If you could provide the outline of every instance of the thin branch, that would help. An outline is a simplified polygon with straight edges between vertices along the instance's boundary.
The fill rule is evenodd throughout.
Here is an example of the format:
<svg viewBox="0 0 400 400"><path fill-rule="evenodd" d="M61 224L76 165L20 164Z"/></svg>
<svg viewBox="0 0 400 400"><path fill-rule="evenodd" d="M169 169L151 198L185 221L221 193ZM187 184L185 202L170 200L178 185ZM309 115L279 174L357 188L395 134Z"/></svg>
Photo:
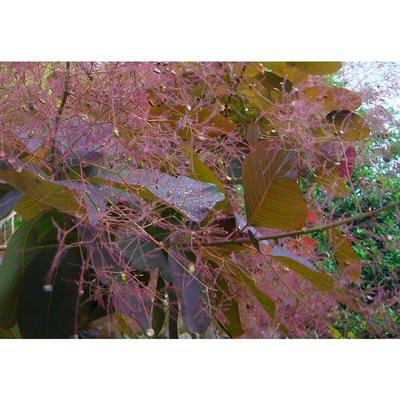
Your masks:
<svg viewBox="0 0 400 400"><path fill-rule="evenodd" d="M291 237L295 237L312 233L319 232L333 228L337 226L348 224L364 219L373 217L375 215L383 211L395 208L400 206L400 201L390 203L384 206L364 213L360 213L354 216L334 221L330 223L309 228L303 228L298 230L262 236L257 236L257 241L266 240L271 240ZM230 244L235 244L250 243L253 241L248 237L244 237L246 238L217 240L215 241L202 241L196 244L198 246L216 246Z"/></svg>
<svg viewBox="0 0 400 400"><path fill-rule="evenodd" d="M56 140L58 129L59 123L61 119L67 100L70 94L69 88L70 74L70 62L66 62L66 74L64 82L64 89L60 105L57 111L57 114L55 119L54 134L50 142L50 151L51 157L54 162L53 170L53 174L56 174L57 168L56 145Z"/></svg>
<svg viewBox="0 0 400 400"><path fill-rule="evenodd" d="M69 95L70 95L69 89L70 71L70 62L66 62L66 76L64 82L64 90L61 101L60 106L58 110L55 122L56 124L56 131L62 115L67 100Z"/></svg>

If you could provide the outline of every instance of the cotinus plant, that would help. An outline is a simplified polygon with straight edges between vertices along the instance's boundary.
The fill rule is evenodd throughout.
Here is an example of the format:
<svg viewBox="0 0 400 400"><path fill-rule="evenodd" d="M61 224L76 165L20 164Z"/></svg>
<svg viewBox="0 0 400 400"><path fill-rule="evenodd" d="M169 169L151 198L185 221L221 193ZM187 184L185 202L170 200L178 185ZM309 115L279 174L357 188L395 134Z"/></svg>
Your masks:
<svg viewBox="0 0 400 400"><path fill-rule="evenodd" d="M356 93L326 84L325 77L341 68L341 63L297 62L225 63L4 63L0 64L0 217L14 210L23 221L8 242L0 269L0 324L5 334L33 338L146 337L329 337L329 315L337 306L363 312L356 289L362 266L352 247L351 237L342 232L342 226L373 217L379 209L333 220L312 195L317 187L329 197L346 196L352 190L351 177L359 143L370 135L369 125L358 113L362 98ZM324 270L325 255L316 249L315 232L326 232L334 250L336 270Z"/></svg>

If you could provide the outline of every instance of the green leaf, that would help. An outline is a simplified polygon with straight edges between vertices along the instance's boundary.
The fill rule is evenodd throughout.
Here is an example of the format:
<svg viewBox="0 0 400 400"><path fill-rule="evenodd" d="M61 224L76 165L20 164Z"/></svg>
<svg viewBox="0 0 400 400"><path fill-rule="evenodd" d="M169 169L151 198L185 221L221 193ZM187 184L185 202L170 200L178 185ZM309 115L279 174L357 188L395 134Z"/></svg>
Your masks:
<svg viewBox="0 0 400 400"><path fill-rule="evenodd" d="M333 338L338 339L343 339L343 337L341 333L335 328L333 326L329 325L328 327L329 331Z"/></svg>
<svg viewBox="0 0 400 400"><path fill-rule="evenodd" d="M217 286L220 290L216 293L219 299L219 301L223 301L224 307L222 311L225 317L229 323L226 324L220 323L231 338L240 337L243 333L243 331L240 319L239 307L237 302L232 296L229 290L228 284L222 276L219 276L217 282Z"/></svg>
<svg viewBox="0 0 400 400"><path fill-rule="evenodd" d="M152 326L155 332L155 335L158 336L162 329L165 323L166 315L164 303L162 300L165 294L165 281L159 273L157 281L156 292L157 296L155 298L152 311Z"/></svg>
<svg viewBox="0 0 400 400"><path fill-rule="evenodd" d="M79 201L78 193L74 190L70 189L49 181L46 178L39 174L36 175L26 168L16 170L7 161L0 161L0 179L2 179L12 186L25 194L31 199L39 203L41 207L55 208L65 213L73 215L86 214L86 208L84 202Z"/></svg>
<svg viewBox="0 0 400 400"><path fill-rule="evenodd" d="M229 261L229 266L239 280L243 282L245 286L249 289L263 308L272 319L276 318L275 317L275 304L273 300L257 287L255 283L241 268L230 262Z"/></svg>
<svg viewBox="0 0 400 400"><path fill-rule="evenodd" d="M331 74L338 71L342 66L342 62L295 62L295 67L308 74L315 75L326 75Z"/></svg>
<svg viewBox="0 0 400 400"><path fill-rule="evenodd" d="M299 274L315 286L320 289L324 291L331 291L334 287L333 280L329 276L322 272L317 271L315 267L312 263L305 259L301 257L294 255L287 249L283 247L274 247L271 252L271 255L275 260L280 262Z"/></svg>
<svg viewBox="0 0 400 400"><path fill-rule="evenodd" d="M219 189L221 193L225 195L225 190L224 186L220 180L216 176L212 170L201 160L193 150L188 147L184 147L183 150L184 153L190 162L190 166L188 168L188 173L190 177L199 181L206 183L210 183L215 185ZM216 209L222 209L227 206L228 202L227 198L226 198L216 205Z"/></svg>
<svg viewBox="0 0 400 400"><path fill-rule="evenodd" d="M293 153L273 147L269 142L259 142L251 153L247 157L243 164L243 179L244 193L248 223L253 226L290 230L302 227L306 219L307 212L307 208L300 189L295 179L295 158Z"/></svg>
<svg viewBox="0 0 400 400"><path fill-rule="evenodd" d="M168 326L168 335L169 339L177 339L179 338L178 331L178 313L179 315L178 301L175 289L174 290L173 286L169 286L169 288L167 289L169 301L168 306L169 311Z"/></svg>
<svg viewBox="0 0 400 400"><path fill-rule="evenodd" d="M268 91L268 93L275 91L281 92L283 91L287 93L291 92L293 88L293 84L287 79L275 74L275 73L270 72L266 71L264 73L261 81L263 85Z"/></svg>
<svg viewBox="0 0 400 400"><path fill-rule="evenodd" d="M0 339L22 339L18 326L17 325L13 327L8 329L4 329L0 328Z"/></svg>
<svg viewBox="0 0 400 400"><path fill-rule="evenodd" d="M21 333L24 338L70 338L75 332L78 317L77 312L79 301L78 284L81 268L81 258L78 252L74 250L70 250L65 254L60 263L56 268L55 276L52 282L52 291L45 291L43 286L47 281L47 276L55 256L57 249L52 248L43 250L29 263L21 289L21 294L18 306L18 322Z"/></svg>
<svg viewBox="0 0 400 400"><path fill-rule="evenodd" d="M21 199L17 204L15 208L16 213L24 220L27 221L32 219L36 217L45 211L49 210L49 207L35 200L33 200L28 196L24 195Z"/></svg>
<svg viewBox="0 0 400 400"><path fill-rule="evenodd" d="M0 268L0 326L7 328L13 327L17 320L17 304L19 296L22 279L30 262L43 248L46 239L52 231L55 236L55 232L51 220L51 213L38 217L28 222L23 222L9 240L3 261Z"/></svg>

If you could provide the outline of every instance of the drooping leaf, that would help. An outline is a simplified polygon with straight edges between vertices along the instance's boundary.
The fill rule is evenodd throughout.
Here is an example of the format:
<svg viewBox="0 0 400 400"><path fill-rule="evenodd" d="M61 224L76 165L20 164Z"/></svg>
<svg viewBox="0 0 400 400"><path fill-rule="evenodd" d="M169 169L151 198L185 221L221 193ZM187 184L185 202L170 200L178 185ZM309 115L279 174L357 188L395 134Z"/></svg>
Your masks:
<svg viewBox="0 0 400 400"><path fill-rule="evenodd" d="M222 264L226 269L233 273L237 280L243 283L250 291L255 297L267 314L273 319L275 318L275 304L273 300L265 293L259 289L254 281L244 270L229 259L228 255L232 253L232 249L228 248L226 249L222 248L218 248L218 251L212 250L208 251L206 256L209 260L218 265L221 263L221 256L223 260L224 260ZM285 328L281 324L281 327Z"/></svg>
<svg viewBox="0 0 400 400"><path fill-rule="evenodd" d="M342 62L294 62L295 66L302 71L308 74L315 75L326 75L331 74L338 71L342 66Z"/></svg>
<svg viewBox="0 0 400 400"><path fill-rule="evenodd" d="M255 226L289 230L300 228L304 224L307 213L307 208L300 189L295 179L295 163L294 154L274 147L269 142L260 142L248 156L243 164L243 181L246 209L249 224Z"/></svg>
<svg viewBox="0 0 400 400"><path fill-rule="evenodd" d="M294 271L310 282L315 286L324 291L330 291L334 288L333 281L329 276L322 272L319 272L312 263L305 259L301 257L295 255L291 253L287 248L275 246L271 252L271 256L276 260L280 262Z"/></svg>
<svg viewBox="0 0 400 400"><path fill-rule="evenodd" d="M70 215L84 215L86 212L85 202L79 201L79 196L75 191L62 186L48 180L40 174L36 175L30 170L26 168L18 169L14 169L12 165L4 160L0 162L0 178L29 197L33 200L38 202L42 205L51 208L55 208Z"/></svg>
<svg viewBox="0 0 400 400"><path fill-rule="evenodd" d="M198 222L202 221L216 204L224 199L224 196L214 184L200 182L184 176L173 177L166 174L149 170L138 170L130 171L124 170L117 173L106 172L102 170L98 171L96 181L115 183L128 190L132 190L136 193L145 198L153 201L158 199L177 210L193 221Z"/></svg>
<svg viewBox="0 0 400 400"><path fill-rule="evenodd" d="M360 107L362 102L361 97L355 93L344 88L319 86L313 86L303 90L303 96L307 103L313 103L322 109L320 110L328 113L335 110L341 110L343 109L353 111Z"/></svg>
<svg viewBox="0 0 400 400"><path fill-rule="evenodd" d="M223 327L223 329L227 332L229 336L233 338L241 336L243 333L240 317L239 306L237 302L233 297L229 290L228 284L222 276L219 276L217 283L217 287L220 289L217 295L220 301L222 301L224 305L222 311L224 316L228 322L224 324L220 322Z"/></svg>
<svg viewBox="0 0 400 400"><path fill-rule="evenodd" d="M238 266L231 262L228 263L229 267L240 281L246 286L255 297L262 307L273 320L275 317L275 304L273 300L269 296L259 289L254 281Z"/></svg>
<svg viewBox="0 0 400 400"><path fill-rule="evenodd" d="M331 111L326 117L327 122L332 124L335 130L335 134L339 135L340 138L345 141L358 141L366 138L370 135L370 130L367 124L362 117L350 111L347 110Z"/></svg>
<svg viewBox="0 0 400 400"><path fill-rule="evenodd" d="M51 220L51 215L47 214L36 218L30 221L22 223L11 237L8 243L4 258L0 268L0 325L4 328L9 328L16 324L17 317L17 304L20 292L21 283L30 262L43 248L46 239L53 230L53 226Z"/></svg>
<svg viewBox="0 0 400 400"><path fill-rule="evenodd" d="M190 261L183 255L173 249L169 249L169 261L175 289L181 306L182 317L186 328L192 332L200 334L204 332L208 327L211 321L211 317L207 307L207 299L204 288L199 280L199 275L196 273L189 273L189 265Z"/></svg>
<svg viewBox="0 0 400 400"><path fill-rule="evenodd" d="M22 285L20 298L18 304L18 322L21 333L24 338L71 338L77 328L77 305L79 301L78 284L81 267L81 258L78 252L71 250L66 253L56 269L51 291L45 291L43 286L46 282L48 273L54 259L57 249L46 248L34 257L29 263Z"/></svg>

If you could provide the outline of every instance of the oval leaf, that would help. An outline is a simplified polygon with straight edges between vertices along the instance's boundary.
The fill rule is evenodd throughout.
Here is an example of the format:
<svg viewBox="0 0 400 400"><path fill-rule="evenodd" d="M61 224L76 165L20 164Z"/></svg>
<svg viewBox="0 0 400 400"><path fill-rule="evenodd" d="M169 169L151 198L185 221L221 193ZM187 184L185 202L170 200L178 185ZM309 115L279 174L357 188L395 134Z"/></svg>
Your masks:
<svg viewBox="0 0 400 400"><path fill-rule="evenodd" d="M32 259L41 251L45 239L53 229L50 215L46 215L32 220L28 222L23 222L11 237L8 243L4 258L0 268L0 325L4 328L11 328L17 322L17 304L20 292L21 283L27 268Z"/></svg>
<svg viewBox="0 0 400 400"><path fill-rule="evenodd" d="M18 320L21 333L24 338L69 338L77 332L75 332L77 321L77 304L79 301L78 284L81 267L81 258L78 252L70 251L65 255L60 263L57 267L53 284L53 290L47 293L43 288L48 273L56 253L56 249L46 249L39 253L29 264L23 282L18 307Z"/></svg>
<svg viewBox="0 0 400 400"><path fill-rule="evenodd" d="M224 196L214 184L200 182L184 176L173 177L163 173L156 172L152 170L138 170L130 171L124 170L117 173L112 173L108 171L101 170L97 172L95 180L99 180L103 183L107 182L116 183L127 190L134 189L134 191L146 199L153 200L159 199L180 212L190 219L196 222L201 222L218 202L224 200Z"/></svg>
<svg viewBox="0 0 400 400"><path fill-rule="evenodd" d="M370 130L367 124L363 118L356 114L347 110L331 111L326 117L327 122L333 124L335 131L335 133L339 135L342 140L347 141L358 141L366 138L370 135Z"/></svg>
<svg viewBox="0 0 400 400"><path fill-rule="evenodd" d="M361 97L351 91L344 88L319 86L314 86L304 90L303 95L305 100L309 103L315 103L324 111L328 112L336 110L344 109L353 111L360 107L362 102Z"/></svg>
<svg viewBox="0 0 400 400"><path fill-rule="evenodd" d="M255 226L289 230L301 228L306 220L307 212L307 208L300 189L297 184L294 178L295 174L295 165L294 154L274 147L269 142L260 142L248 156L243 164L243 182L246 207L249 224Z"/></svg>
<svg viewBox="0 0 400 400"><path fill-rule="evenodd" d="M211 321L211 317L206 307L206 297L204 292L198 279L198 275L188 273L189 260L175 250L170 250L169 255L169 262L174 284L181 307L182 315L183 320L187 329L195 333L201 334L207 329Z"/></svg>
<svg viewBox="0 0 400 400"><path fill-rule="evenodd" d="M326 75L331 74L338 71L342 66L342 62L294 62L295 66L302 71L308 74L315 75Z"/></svg>
<svg viewBox="0 0 400 400"><path fill-rule="evenodd" d="M287 249L283 247L274 247L271 252L274 259L280 262L299 274L318 288L324 291L331 291L334 287L332 279L327 275L321 272L317 271L315 267L312 263L307 260L293 254Z"/></svg>
<svg viewBox="0 0 400 400"><path fill-rule="evenodd" d="M273 319L275 318L275 304L273 300L257 287L254 281L239 267L232 263L228 263L229 266L236 276L251 292L255 297L260 304L270 317Z"/></svg>
<svg viewBox="0 0 400 400"><path fill-rule="evenodd" d="M52 208L55 208L68 214L77 215L86 213L84 202L79 201L79 197L77 192L57 184L49 181L41 175L36 175L26 168L16 170L7 161L0 161L0 179L2 179L15 188L27 195L33 200L38 202L42 205Z"/></svg>

